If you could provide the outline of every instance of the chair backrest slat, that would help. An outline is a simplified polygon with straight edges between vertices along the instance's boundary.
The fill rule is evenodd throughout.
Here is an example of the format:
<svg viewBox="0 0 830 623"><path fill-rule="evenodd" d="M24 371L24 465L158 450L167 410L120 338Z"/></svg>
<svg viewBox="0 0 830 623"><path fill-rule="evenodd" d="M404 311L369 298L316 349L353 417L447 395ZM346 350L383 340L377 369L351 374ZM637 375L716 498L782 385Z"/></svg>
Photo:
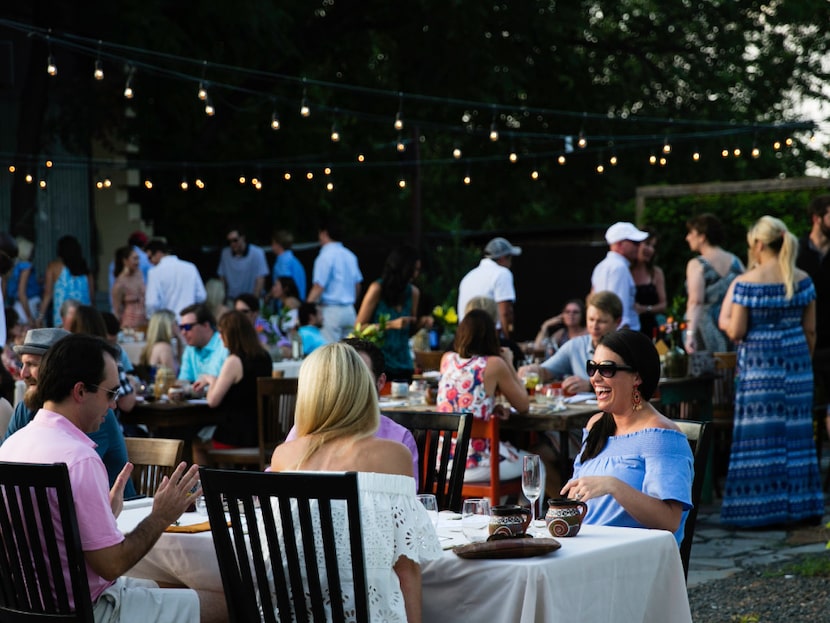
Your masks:
<svg viewBox="0 0 830 623"><path fill-rule="evenodd" d="M134 467L131 478L138 494L153 497L164 476L169 476L174 470L176 465L181 461L184 442L179 439L149 438L127 437L125 441L128 458Z"/></svg>
<svg viewBox="0 0 830 623"><path fill-rule="evenodd" d="M411 431L415 439L419 454L419 493L435 493L439 510L448 509L458 513L461 509L462 492L468 447L474 418L469 414L416 411L389 411L383 414ZM456 439L454 456L452 456L452 438Z"/></svg>
<svg viewBox="0 0 830 623"><path fill-rule="evenodd" d="M258 432L260 468L264 469L270 462L272 452L277 445L283 442L294 423L294 412L296 403L298 378L283 378L257 377Z"/></svg>
<svg viewBox="0 0 830 623"><path fill-rule="evenodd" d="M685 576L688 577L689 562L695 528L696 520L702 495L712 442L712 428L710 423L704 422L684 420L675 420L675 422L688 439L692 450L694 461L694 475L692 485L692 508L688 513L680 548L680 553Z"/></svg>
<svg viewBox="0 0 830 623"><path fill-rule="evenodd" d="M356 474L278 474L201 468L201 479L231 621L343 621L347 618L340 597L344 591L354 590L354 617L358 620L369 620ZM345 584L340 565L351 556L353 588ZM349 535L348 547L337 538L346 527ZM342 508L345 512L347 526L342 526Z"/></svg>
<svg viewBox="0 0 830 623"><path fill-rule="evenodd" d="M91 600L72 493L66 464L44 465L0 462L0 620L21 623L32 620L42 623L75 622L92 623L93 619ZM63 542L57 540L58 526L63 531ZM61 557L66 560L67 570L63 569Z"/></svg>

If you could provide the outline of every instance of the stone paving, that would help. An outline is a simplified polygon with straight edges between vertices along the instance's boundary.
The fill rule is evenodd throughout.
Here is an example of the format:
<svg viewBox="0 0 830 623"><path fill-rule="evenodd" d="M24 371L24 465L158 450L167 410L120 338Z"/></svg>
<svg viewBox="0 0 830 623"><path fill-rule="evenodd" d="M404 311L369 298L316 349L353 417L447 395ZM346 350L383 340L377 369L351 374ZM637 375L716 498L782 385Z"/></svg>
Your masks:
<svg viewBox="0 0 830 623"><path fill-rule="evenodd" d="M727 577L748 567L786 560L802 554L826 552L827 532L820 527L808 527L796 530L742 530L721 526L719 519L720 500L716 499L710 504L702 504L699 512L690 561L687 586L690 588L702 583ZM830 519L830 505L825 509L824 524Z"/></svg>

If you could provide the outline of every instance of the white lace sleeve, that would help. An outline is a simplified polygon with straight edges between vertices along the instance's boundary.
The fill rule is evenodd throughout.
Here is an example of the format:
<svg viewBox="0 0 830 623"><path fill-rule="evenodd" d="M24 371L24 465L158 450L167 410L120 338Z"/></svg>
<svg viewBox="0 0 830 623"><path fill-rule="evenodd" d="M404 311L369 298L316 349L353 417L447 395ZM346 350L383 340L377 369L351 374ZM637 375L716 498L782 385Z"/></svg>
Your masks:
<svg viewBox="0 0 830 623"><path fill-rule="evenodd" d="M442 549L434 527L426 511L414 495L413 479L409 477L370 473L359 473L359 484L364 550L367 566L373 566L370 560L387 565L390 561L394 564L400 556L405 556L418 563L436 559L442 555Z"/></svg>

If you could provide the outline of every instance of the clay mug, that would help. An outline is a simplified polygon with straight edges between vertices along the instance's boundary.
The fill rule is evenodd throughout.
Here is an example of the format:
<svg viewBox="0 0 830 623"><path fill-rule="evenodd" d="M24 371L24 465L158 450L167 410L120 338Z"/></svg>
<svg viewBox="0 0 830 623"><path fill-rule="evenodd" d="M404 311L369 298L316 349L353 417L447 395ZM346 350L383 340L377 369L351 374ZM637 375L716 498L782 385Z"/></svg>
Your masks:
<svg viewBox="0 0 830 623"><path fill-rule="evenodd" d="M576 536L580 529L582 521L587 511L587 505L583 502L577 500L566 498L556 498L548 500L549 507L545 517L546 526L551 535L555 537L569 537Z"/></svg>
<svg viewBox="0 0 830 623"><path fill-rule="evenodd" d="M531 513L530 509L515 505L500 505L491 507L490 513L489 532L491 536L514 537L523 537L531 521Z"/></svg>

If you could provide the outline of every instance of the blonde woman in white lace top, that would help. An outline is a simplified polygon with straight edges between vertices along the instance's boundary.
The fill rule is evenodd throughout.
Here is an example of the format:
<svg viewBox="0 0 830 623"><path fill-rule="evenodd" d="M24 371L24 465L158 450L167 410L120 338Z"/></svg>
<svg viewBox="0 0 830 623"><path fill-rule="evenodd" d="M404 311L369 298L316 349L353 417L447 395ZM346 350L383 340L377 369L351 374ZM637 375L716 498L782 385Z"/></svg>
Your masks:
<svg viewBox="0 0 830 623"><path fill-rule="evenodd" d="M399 621L412 623L421 621L421 586L420 563L440 557L442 551L429 517L415 496L411 453L403 444L374 437L380 414L373 380L365 363L352 347L337 342L316 349L304 362L300 370L295 420L298 438L277 447L272 457L271 471L359 471L360 506L370 613L372 621ZM345 561L340 561L341 573L347 570Z"/></svg>

